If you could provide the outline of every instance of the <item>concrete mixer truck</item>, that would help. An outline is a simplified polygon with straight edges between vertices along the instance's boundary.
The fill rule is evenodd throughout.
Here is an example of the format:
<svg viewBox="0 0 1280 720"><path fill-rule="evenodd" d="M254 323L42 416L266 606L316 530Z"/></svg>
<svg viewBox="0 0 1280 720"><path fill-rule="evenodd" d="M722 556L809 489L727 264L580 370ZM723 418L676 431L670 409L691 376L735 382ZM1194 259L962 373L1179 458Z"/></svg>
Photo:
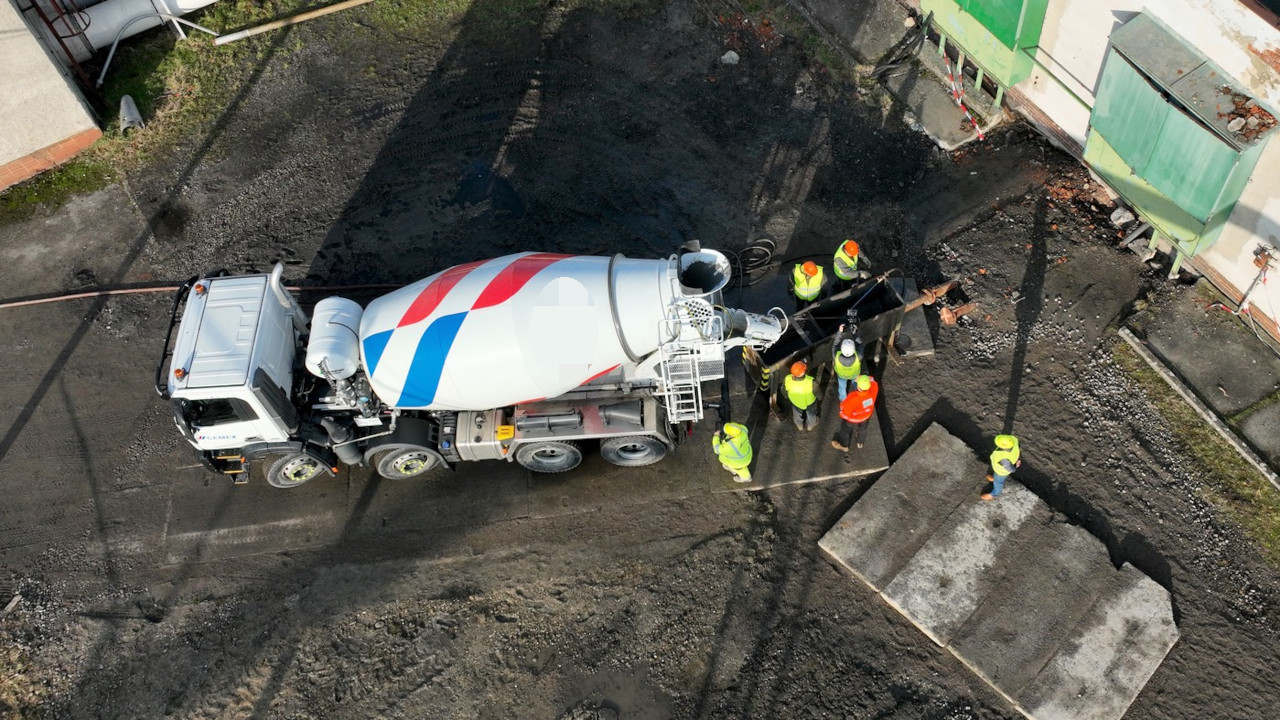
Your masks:
<svg viewBox="0 0 1280 720"><path fill-rule="evenodd" d="M408 478L466 461L507 460L544 474L571 470L582 461L584 443L597 444L604 460L620 466L642 466L661 460L678 443L680 427L704 416L703 382L724 377L726 349L746 346L762 352L786 331L787 318L777 307L762 315L724 307L720 299L731 269L723 253L693 249L663 260L522 253L455 266L362 305L339 296L322 299L308 316L282 282L281 264L268 274L194 277L177 292L156 376L156 391L171 403L176 425L210 470L247 482L252 464L260 463L269 484L288 489L351 465L368 465L384 478Z"/></svg>

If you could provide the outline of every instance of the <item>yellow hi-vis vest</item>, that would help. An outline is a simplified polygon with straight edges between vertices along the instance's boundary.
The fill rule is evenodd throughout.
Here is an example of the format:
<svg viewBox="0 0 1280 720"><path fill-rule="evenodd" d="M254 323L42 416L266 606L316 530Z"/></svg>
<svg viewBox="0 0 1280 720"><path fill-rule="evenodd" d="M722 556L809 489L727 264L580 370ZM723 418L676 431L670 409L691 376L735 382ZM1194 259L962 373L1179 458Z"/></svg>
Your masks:
<svg viewBox="0 0 1280 720"><path fill-rule="evenodd" d="M814 378L807 375L798 380L792 375L788 375L783 384L789 400L794 407L802 410L807 408L816 402L816 396L814 390Z"/></svg>
<svg viewBox="0 0 1280 720"><path fill-rule="evenodd" d="M844 251L843 242L834 254L833 271L834 275L838 278L845 281L853 280L857 275L858 256L850 256Z"/></svg>
<svg viewBox="0 0 1280 720"><path fill-rule="evenodd" d="M1010 437L1013 441L1013 448L1006 450L997 447L990 455L991 466L995 472L1002 475L1006 475L1011 472L1004 467L1002 463L1006 459L1011 466L1015 466L1020 457L1020 449L1019 442L1016 437L1010 436L998 436L1001 437Z"/></svg>
<svg viewBox="0 0 1280 720"><path fill-rule="evenodd" d="M725 427L736 427L739 431L738 437L727 437L713 436L712 440L713 448L722 464L732 468L740 468L749 466L752 459L752 451L746 426L736 423L730 423Z"/></svg>
<svg viewBox="0 0 1280 720"><path fill-rule="evenodd" d="M838 378L849 380L856 378L861 372L861 360L856 351L852 357L845 357L840 351L839 347L840 343L833 343L834 354L833 361L834 372Z"/></svg>
<svg viewBox="0 0 1280 720"><path fill-rule="evenodd" d="M825 275L823 269L820 265L816 274L811 277L805 274L802 269L802 265L796 264L793 270L793 291L797 298L808 301L815 300L819 296Z"/></svg>

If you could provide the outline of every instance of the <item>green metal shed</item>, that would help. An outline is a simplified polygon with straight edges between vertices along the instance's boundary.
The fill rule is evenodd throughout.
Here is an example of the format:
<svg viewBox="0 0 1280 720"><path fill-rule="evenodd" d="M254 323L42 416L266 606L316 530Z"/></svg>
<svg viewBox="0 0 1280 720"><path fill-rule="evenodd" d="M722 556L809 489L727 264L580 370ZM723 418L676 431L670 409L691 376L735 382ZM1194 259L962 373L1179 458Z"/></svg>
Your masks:
<svg viewBox="0 0 1280 720"><path fill-rule="evenodd" d="M1148 12L1142 12L1116 30L1111 37L1087 132L1084 160L1150 223L1177 246L1180 256L1192 256L1213 245L1234 208L1276 123L1273 113L1257 103L1240 84Z"/></svg>

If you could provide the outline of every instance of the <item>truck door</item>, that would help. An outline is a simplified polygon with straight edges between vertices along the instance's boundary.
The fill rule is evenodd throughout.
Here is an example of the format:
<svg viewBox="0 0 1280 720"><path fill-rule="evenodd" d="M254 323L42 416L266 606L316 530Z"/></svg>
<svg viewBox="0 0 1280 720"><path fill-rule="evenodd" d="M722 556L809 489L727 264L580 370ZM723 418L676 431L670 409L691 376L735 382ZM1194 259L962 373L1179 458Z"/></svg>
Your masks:
<svg viewBox="0 0 1280 720"><path fill-rule="evenodd" d="M175 413L190 430L189 438L199 449L208 450L239 448L251 439L261 439L257 424L259 415L249 403L242 399L232 397L211 399L174 399Z"/></svg>

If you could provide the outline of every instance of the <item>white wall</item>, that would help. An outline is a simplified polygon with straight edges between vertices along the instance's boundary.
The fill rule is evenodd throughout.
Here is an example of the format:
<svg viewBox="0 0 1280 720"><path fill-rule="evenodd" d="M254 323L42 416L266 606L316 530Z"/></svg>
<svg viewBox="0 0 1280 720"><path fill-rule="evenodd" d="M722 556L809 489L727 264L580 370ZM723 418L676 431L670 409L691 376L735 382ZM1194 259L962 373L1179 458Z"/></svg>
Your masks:
<svg viewBox="0 0 1280 720"><path fill-rule="evenodd" d="M1144 8L1228 73L1247 91L1274 110L1280 109L1280 32L1234 0L1050 0L1037 59L1051 68L1056 79L1038 67L1017 89L1079 144L1083 146L1090 112L1062 88L1064 84L1091 104L1111 31ZM1278 260L1273 281L1254 290L1253 307L1277 322L1276 310L1280 310L1280 138L1271 137L1252 178L1214 247L1198 256L1198 263L1206 265L1242 293L1252 284L1259 271L1253 264L1254 252L1260 243L1269 246ZM1262 55L1267 51L1275 51L1275 67L1269 66Z"/></svg>
<svg viewBox="0 0 1280 720"><path fill-rule="evenodd" d="M12 0L0 0L0 166L26 156L86 130L97 127L77 88L63 75L61 68L34 37Z"/></svg>
<svg viewBox="0 0 1280 720"><path fill-rule="evenodd" d="M1052 118L1065 131L1083 145L1089 113L1062 88L1064 84L1090 103L1101 69L1110 33L1138 12L1145 9L1228 73L1258 98L1273 108L1280 107L1280 70L1269 68L1261 57L1247 48L1251 45L1259 51L1275 50L1280 60L1280 32L1233 0L1156 0L1149 2L1130 0L1050 0L1039 46L1038 60L1051 68L1056 79L1040 68L1016 87L1024 96Z"/></svg>

